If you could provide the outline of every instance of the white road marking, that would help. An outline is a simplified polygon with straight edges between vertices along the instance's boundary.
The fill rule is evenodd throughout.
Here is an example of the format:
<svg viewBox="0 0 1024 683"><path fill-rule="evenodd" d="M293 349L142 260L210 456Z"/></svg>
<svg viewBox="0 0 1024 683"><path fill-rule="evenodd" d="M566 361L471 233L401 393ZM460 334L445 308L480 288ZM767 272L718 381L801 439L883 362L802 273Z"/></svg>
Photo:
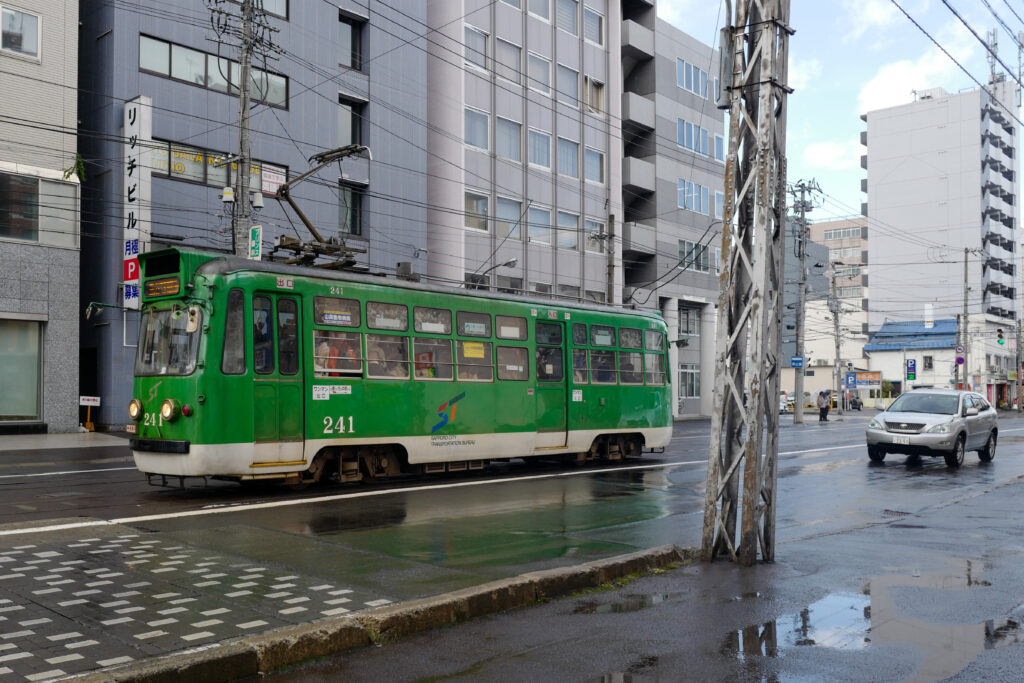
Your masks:
<svg viewBox="0 0 1024 683"><path fill-rule="evenodd" d="M78 474L116 471L133 470L138 469L134 467L118 467L116 468L107 468L84 470L61 471L34 473L17 474L7 475L0 475L0 479L24 478Z"/></svg>

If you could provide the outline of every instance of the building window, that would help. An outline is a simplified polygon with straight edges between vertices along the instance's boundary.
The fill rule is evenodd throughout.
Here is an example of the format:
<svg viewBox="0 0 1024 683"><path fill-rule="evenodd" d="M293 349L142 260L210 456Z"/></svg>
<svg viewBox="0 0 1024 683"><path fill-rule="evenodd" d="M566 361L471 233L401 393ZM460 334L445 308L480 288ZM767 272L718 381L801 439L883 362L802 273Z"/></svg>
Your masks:
<svg viewBox="0 0 1024 683"><path fill-rule="evenodd" d="M363 234L362 223L362 208L363 192L357 189L344 184L340 186L339 213L339 231L343 234L359 236Z"/></svg>
<svg viewBox="0 0 1024 683"><path fill-rule="evenodd" d="M717 219L722 219L724 215L724 193L716 191L714 195L715 199L714 212L714 217Z"/></svg>
<svg viewBox="0 0 1024 683"><path fill-rule="evenodd" d="M464 32L465 37L464 50L464 55L466 63L477 67L486 70L487 66L487 42L488 34L481 30L467 25Z"/></svg>
<svg viewBox="0 0 1024 683"><path fill-rule="evenodd" d="M4 391L0 392L0 421L40 420L40 396L41 324L37 322L4 319L0 319L0 367L4 368Z"/></svg>
<svg viewBox="0 0 1024 683"><path fill-rule="evenodd" d="M528 211L528 233L529 241L547 244L551 244L551 212L548 210L534 207L530 207Z"/></svg>
<svg viewBox="0 0 1024 683"><path fill-rule="evenodd" d="M339 96L339 146L354 144L364 144L363 123L365 103L352 100Z"/></svg>
<svg viewBox="0 0 1024 683"><path fill-rule="evenodd" d="M700 154L705 155L709 155L709 131L701 127L681 119L677 119L677 144L694 152Z"/></svg>
<svg viewBox="0 0 1024 683"><path fill-rule="evenodd" d="M533 165L549 168L551 167L551 138L550 134L545 133L531 129L529 132L529 163Z"/></svg>
<svg viewBox="0 0 1024 683"><path fill-rule="evenodd" d="M358 71L362 71L362 30L365 23L339 13L339 46L340 50L339 59L339 66Z"/></svg>
<svg viewBox="0 0 1024 683"><path fill-rule="evenodd" d="M522 217L522 207L521 202L515 200L498 197L496 207L496 233L499 238L521 239L521 234L520 225Z"/></svg>
<svg viewBox="0 0 1024 683"><path fill-rule="evenodd" d="M241 71L238 63L176 44L140 34L139 67L143 71L218 92L234 95L238 93ZM283 108L288 107L289 79L284 76L253 67L250 72L250 83L253 101Z"/></svg>
<svg viewBox="0 0 1024 683"><path fill-rule="evenodd" d="M934 360L933 356L923 356L923 370L930 371L934 369Z"/></svg>
<svg viewBox="0 0 1024 683"><path fill-rule="evenodd" d="M585 6L583 12L584 22L584 38L588 41L603 47L604 43L604 17L600 14L589 7Z"/></svg>
<svg viewBox="0 0 1024 683"><path fill-rule="evenodd" d="M715 159L723 163L725 159L725 146L724 137L720 135L714 135L714 155Z"/></svg>
<svg viewBox="0 0 1024 683"><path fill-rule="evenodd" d="M474 273L465 272L464 275L465 289L470 290L489 290L489 284L486 275Z"/></svg>
<svg viewBox="0 0 1024 683"><path fill-rule="evenodd" d="M852 286L848 287L836 287L837 297L842 298L857 298L862 297L863 288L860 286Z"/></svg>
<svg viewBox="0 0 1024 683"><path fill-rule="evenodd" d="M688 210L707 215L709 212L709 188L700 185L683 179L679 179L677 189L677 200L679 208L683 208Z"/></svg>
<svg viewBox="0 0 1024 683"><path fill-rule="evenodd" d="M517 8L515 9L520 9L521 5L519 0L502 0L502 1L511 6Z"/></svg>
<svg viewBox="0 0 1024 683"><path fill-rule="evenodd" d="M557 214L558 230L557 237L557 246L561 248L574 250L578 249L578 240L579 216L568 212L559 211ZM577 298L578 296L578 287L577 289Z"/></svg>
<svg viewBox="0 0 1024 683"><path fill-rule="evenodd" d="M517 161L521 161L521 124L502 118L496 116L496 154L501 157Z"/></svg>
<svg viewBox="0 0 1024 683"><path fill-rule="evenodd" d="M604 291L590 290L585 290L585 300L591 302L598 303L602 303L602 304L606 302L606 294Z"/></svg>
<svg viewBox="0 0 1024 683"><path fill-rule="evenodd" d="M559 137L558 140L558 173L564 175L574 177L578 177L578 143Z"/></svg>
<svg viewBox="0 0 1024 683"><path fill-rule="evenodd" d="M558 101L574 107L579 107L578 87L578 71L560 64L557 67L557 95Z"/></svg>
<svg viewBox="0 0 1024 683"><path fill-rule="evenodd" d="M710 271L709 255L707 246L684 240L679 240L679 268L698 272L707 273Z"/></svg>
<svg viewBox="0 0 1024 683"><path fill-rule="evenodd" d="M700 367L696 364L681 364L679 368L679 376L680 398L699 398L701 394L700 391Z"/></svg>
<svg viewBox="0 0 1024 683"><path fill-rule="evenodd" d="M605 88L604 84L587 75L584 79L584 94L586 111L590 113L601 115L605 113Z"/></svg>
<svg viewBox="0 0 1024 683"><path fill-rule="evenodd" d="M536 54L530 53L528 56L528 86L538 91L546 94L550 93L551 79L551 64L549 60Z"/></svg>
<svg viewBox="0 0 1024 683"><path fill-rule="evenodd" d="M40 39L41 33L40 16L5 6L0 11L0 23L2 23L2 33L0 33L0 49L30 58L39 59L40 55Z"/></svg>
<svg viewBox="0 0 1024 683"><path fill-rule="evenodd" d="M861 248L854 246L856 247L835 248L829 250L829 256L830 260L836 260L844 258L861 257Z"/></svg>
<svg viewBox="0 0 1024 683"><path fill-rule="evenodd" d="M584 155L584 176L586 180L604 184L604 154L600 151L589 148L585 148Z"/></svg>
<svg viewBox="0 0 1024 683"><path fill-rule="evenodd" d="M601 253L605 253L605 227L603 223L592 219L585 219L584 224L584 247L586 251Z"/></svg>
<svg viewBox="0 0 1024 683"><path fill-rule="evenodd" d="M0 172L0 237L32 241L38 241L39 221L39 179L34 177L19 176Z"/></svg>
<svg viewBox="0 0 1024 683"><path fill-rule="evenodd" d="M679 334L682 338L691 336L700 337L700 318L701 310L698 308L681 308L679 311Z"/></svg>
<svg viewBox="0 0 1024 683"><path fill-rule="evenodd" d="M488 197L483 195L471 192L465 192L465 227L486 232L488 229Z"/></svg>
<svg viewBox="0 0 1024 683"><path fill-rule="evenodd" d="M523 294L523 279L519 277L514 277L501 275L497 275L496 289L500 292L510 294Z"/></svg>
<svg viewBox="0 0 1024 683"><path fill-rule="evenodd" d="M721 275L722 257L722 251L720 247L716 247L715 250L714 262L715 274L717 275Z"/></svg>
<svg viewBox="0 0 1024 683"><path fill-rule="evenodd" d="M861 227L855 227L853 228L849 228L826 230L824 232L824 240L829 241L853 238L861 239L862 234Z"/></svg>
<svg viewBox="0 0 1024 683"><path fill-rule="evenodd" d="M580 301L580 287L576 285L558 284L557 289L557 294L558 298L576 301Z"/></svg>
<svg viewBox="0 0 1024 683"><path fill-rule="evenodd" d="M239 162L224 163L227 157L225 153L162 141L154 141L152 149L152 172L154 176L165 176L174 179L205 184L217 188L233 185L239 171ZM287 168L257 160L250 160L250 186L254 192L259 187L264 194L274 194L278 187L287 179Z"/></svg>
<svg viewBox="0 0 1024 683"><path fill-rule="evenodd" d="M681 59L677 59L677 85L686 90L706 99L707 95L708 75L706 71Z"/></svg>
<svg viewBox="0 0 1024 683"><path fill-rule="evenodd" d="M531 285L531 292L541 297L550 298L551 294L551 285L548 283L533 282Z"/></svg>
<svg viewBox="0 0 1024 683"><path fill-rule="evenodd" d="M556 20L557 27L573 35L578 35L578 5L577 0L556 0L557 4L556 9L557 13Z"/></svg>
<svg viewBox="0 0 1024 683"><path fill-rule="evenodd" d="M528 0L528 6L528 12L546 20L550 20L550 0Z"/></svg>
<svg viewBox="0 0 1024 683"><path fill-rule="evenodd" d="M521 81L521 48L509 42L497 38L495 53L495 70L497 75L518 85Z"/></svg>
<svg viewBox="0 0 1024 683"><path fill-rule="evenodd" d="M481 112L467 108L465 111L465 143L471 146L484 150L488 150L488 116Z"/></svg>

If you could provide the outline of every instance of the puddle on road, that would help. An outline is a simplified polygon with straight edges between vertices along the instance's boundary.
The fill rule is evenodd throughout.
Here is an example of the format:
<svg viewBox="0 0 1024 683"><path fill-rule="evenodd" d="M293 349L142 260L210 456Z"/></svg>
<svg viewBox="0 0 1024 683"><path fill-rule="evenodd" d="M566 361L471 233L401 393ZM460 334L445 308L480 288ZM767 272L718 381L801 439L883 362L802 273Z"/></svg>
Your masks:
<svg viewBox="0 0 1024 683"><path fill-rule="evenodd" d="M872 578L862 593L833 593L796 613L729 633L720 648L720 653L754 666L762 657L779 658L796 648L825 648L842 651L862 651L874 644L911 648L923 654L918 670L907 680L919 682L941 680L959 673L983 651L1024 641L1020 622L1012 618L993 619L973 624L937 623L909 617L900 612L894 598L896 589L921 588L942 591L960 591L987 587L992 583L978 577L968 560L965 573L945 576L893 575ZM935 595L932 600L941 600L941 595Z"/></svg>
<svg viewBox="0 0 1024 683"><path fill-rule="evenodd" d="M572 610L572 614L595 614L622 613L639 611L665 602L681 595L673 593L637 595L630 595L619 601L611 603L600 603L595 600L584 601L577 604Z"/></svg>

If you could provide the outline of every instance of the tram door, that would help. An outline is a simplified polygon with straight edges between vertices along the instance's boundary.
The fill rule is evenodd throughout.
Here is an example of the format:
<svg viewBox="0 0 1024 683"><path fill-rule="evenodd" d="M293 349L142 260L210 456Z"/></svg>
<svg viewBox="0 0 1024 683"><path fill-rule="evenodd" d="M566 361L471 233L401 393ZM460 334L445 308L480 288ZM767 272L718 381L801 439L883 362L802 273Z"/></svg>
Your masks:
<svg viewBox="0 0 1024 683"><path fill-rule="evenodd" d="M565 370L565 328L562 322L538 322L536 324L536 400L537 409L536 420L538 433L536 449L557 448L566 446L567 424L567 380Z"/></svg>
<svg viewBox="0 0 1024 683"><path fill-rule="evenodd" d="M258 293L253 296L254 439L257 444L264 443L281 442L277 448L257 449L256 462L285 462L302 460L303 414L303 386L299 341L300 315L299 296L267 293Z"/></svg>

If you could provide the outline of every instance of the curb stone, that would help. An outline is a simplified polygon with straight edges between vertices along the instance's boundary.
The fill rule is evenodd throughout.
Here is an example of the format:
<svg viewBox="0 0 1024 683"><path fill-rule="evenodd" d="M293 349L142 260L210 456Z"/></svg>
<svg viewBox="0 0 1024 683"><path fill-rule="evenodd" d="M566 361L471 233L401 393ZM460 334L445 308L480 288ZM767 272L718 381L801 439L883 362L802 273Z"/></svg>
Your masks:
<svg viewBox="0 0 1024 683"><path fill-rule="evenodd" d="M254 636L234 639L192 650L188 650L64 679L92 683L169 683L187 680L191 683L218 683L251 677L308 661L377 644L391 643L401 637L532 604L544 599L565 596L577 591L596 587L618 578L694 561L698 556L697 550L666 545L574 566L532 572L444 594L381 607L345 617L337 617L278 629Z"/></svg>

